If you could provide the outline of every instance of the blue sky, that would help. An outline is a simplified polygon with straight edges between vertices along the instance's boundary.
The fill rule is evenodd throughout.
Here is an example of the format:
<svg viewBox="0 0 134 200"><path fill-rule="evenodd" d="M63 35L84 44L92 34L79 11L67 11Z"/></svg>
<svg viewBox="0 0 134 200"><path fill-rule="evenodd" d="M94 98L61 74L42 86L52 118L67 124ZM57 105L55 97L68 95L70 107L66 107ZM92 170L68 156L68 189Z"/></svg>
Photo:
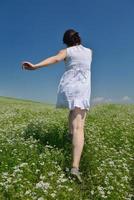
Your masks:
<svg viewBox="0 0 134 200"><path fill-rule="evenodd" d="M66 47L62 42L63 33L70 28L74 28L79 32L82 39L82 43L93 50L93 60L91 68L92 80L91 102L97 103L100 102L134 103L134 50L134 28L133 24L134 14L134 0L79 0L75 1L69 0L61 0L57 1L47 0L12 0L14 1L7 0L3 1L0 1L0 34L1 32L0 41L0 96L7 96L44 102L55 104L58 85L61 77L64 72L64 62L62 62L35 70L36 71L21 70L21 61L29 61L35 64L46 58L54 55L61 49Z"/></svg>

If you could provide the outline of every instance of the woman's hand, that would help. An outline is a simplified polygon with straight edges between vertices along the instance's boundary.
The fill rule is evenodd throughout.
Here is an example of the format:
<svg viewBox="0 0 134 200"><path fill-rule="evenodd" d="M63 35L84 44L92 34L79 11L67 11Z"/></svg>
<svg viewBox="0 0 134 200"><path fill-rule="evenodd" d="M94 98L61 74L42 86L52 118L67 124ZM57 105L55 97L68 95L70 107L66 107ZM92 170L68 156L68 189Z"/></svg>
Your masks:
<svg viewBox="0 0 134 200"><path fill-rule="evenodd" d="M35 65L31 64L33 63L27 62L22 62L22 69L31 70L35 70L36 69Z"/></svg>

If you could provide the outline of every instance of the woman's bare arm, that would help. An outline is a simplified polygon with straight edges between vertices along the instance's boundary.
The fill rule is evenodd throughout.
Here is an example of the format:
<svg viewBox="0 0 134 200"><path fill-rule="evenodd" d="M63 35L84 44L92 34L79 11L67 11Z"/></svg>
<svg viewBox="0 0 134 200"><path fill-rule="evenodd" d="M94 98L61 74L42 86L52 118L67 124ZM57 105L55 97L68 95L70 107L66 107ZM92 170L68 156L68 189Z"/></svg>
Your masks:
<svg viewBox="0 0 134 200"><path fill-rule="evenodd" d="M36 64L33 64L29 62L25 62L22 64L25 69L29 69L30 70L39 68L50 65L50 64L54 64L63 60L66 58L66 49L63 49L59 51L58 54L54 55L56 56L52 56L48 58L47 58L44 60Z"/></svg>

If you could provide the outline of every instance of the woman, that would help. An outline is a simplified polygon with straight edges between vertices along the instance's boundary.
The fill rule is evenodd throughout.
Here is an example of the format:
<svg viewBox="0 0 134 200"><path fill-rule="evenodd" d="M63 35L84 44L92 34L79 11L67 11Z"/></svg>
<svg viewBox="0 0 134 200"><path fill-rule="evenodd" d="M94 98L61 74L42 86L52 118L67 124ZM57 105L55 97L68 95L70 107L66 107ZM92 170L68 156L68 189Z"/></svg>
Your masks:
<svg viewBox="0 0 134 200"><path fill-rule="evenodd" d="M90 107L91 83L91 72L90 67L91 69L92 55L92 49L84 47L81 43L81 38L78 32L73 29L69 29L64 32L63 38L63 43L67 45L67 48L61 49L57 54L42 61L36 64L33 64L29 62L22 62L22 69L30 70L34 70L44 66L44 67L64 60L65 64L65 72L61 78L58 88L57 93L57 97L56 108L65 108L63 107L69 108L69 114L68 118L69 122L69 136L72 140L73 151L72 154L73 157L72 162L71 174L78 178L81 183L82 181L79 170L79 165L82 152L84 144L84 124L87 112Z"/></svg>

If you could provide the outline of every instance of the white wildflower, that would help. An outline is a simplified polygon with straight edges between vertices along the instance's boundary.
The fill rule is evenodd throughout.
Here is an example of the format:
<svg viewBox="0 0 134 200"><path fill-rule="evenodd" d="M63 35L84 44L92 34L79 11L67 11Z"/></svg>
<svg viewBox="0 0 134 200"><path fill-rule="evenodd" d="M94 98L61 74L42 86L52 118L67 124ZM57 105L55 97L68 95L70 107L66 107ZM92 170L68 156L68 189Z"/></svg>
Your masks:
<svg viewBox="0 0 134 200"><path fill-rule="evenodd" d="M37 174L37 173L41 171L38 169L36 169L35 173Z"/></svg>
<svg viewBox="0 0 134 200"><path fill-rule="evenodd" d="M42 176L42 173L40 176L40 179L44 180L45 178L45 176Z"/></svg>
<svg viewBox="0 0 134 200"><path fill-rule="evenodd" d="M114 187L112 186L107 187L111 190L114 190Z"/></svg>
<svg viewBox="0 0 134 200"><path fill-rule="evenodd" d="M25 193L25 195L27 195L31 193L31 190L27 190Z"/></svg>
<svg viewBox="0 0 134 200"><path fill-rule="evenodd" d="M57 195L54 193L49 194L53 197L55 197Z"/></svg>
<svg viewBox="0 0 134 200"><path fill-rule="evenodd" d="M44 165L46 163L42 162L41 161L40 165Z"/></svg>
<svg viewBox="0 0 134 200"><path fill-rule="evenodd" d="M65 171L66 169L67 173L69 170L70 169L66 167Z"/></svg>
<svg viewBox="0 0 134 200"><path fill-rule="evenodd" d="M44 198L43 197L39 197L38 200L44 200Z"/></svg>
<svg viewBox="0 0 134 200"><path fill-rule="evenodd" d="M66 182L67 180L68 179L64 178L59 181L63 182Z"/></svg>
<svg viewBox="0 0 134 200"><path fill-rule="evenodd" d="M112 166L114 166L114 161L109 161L109 164Z"/></svg>
<svg viewBox="0 0 134 200"><path fill-rule="evenodd" d="M94 193L94 191L92 189L91 192L92 196Z"/></svg>
<svg viewBox="0 0 134 200"><path fill-rule="evenodd" d="M41 181L36 184L36 188L47 189L49 188L50 184L50 183L45 182Z"/></svg>
<svg viewBox="0 0 134 200"><path fill-rule="evenodd" d="M72 188L68 188L68 191L72 191L73 189Z"/></svg>
<svg viewBox="0 0 134 200"><path fill-rule="evenodd" d="M105 195L104 188L102 186L98 186L99 193L102 195Z"/></svg>
<svg viewBox="0 0 134 200"><path fill-rule="evenodd" d="M48 172L48 176L51 176L55 174L54 172Z"/></svg>
<svg viewBox="0 0 134 200"><path fill-rule="evenodd" d="M23 167L28 165L28 163L21 163L19 167Z"/></svg>

